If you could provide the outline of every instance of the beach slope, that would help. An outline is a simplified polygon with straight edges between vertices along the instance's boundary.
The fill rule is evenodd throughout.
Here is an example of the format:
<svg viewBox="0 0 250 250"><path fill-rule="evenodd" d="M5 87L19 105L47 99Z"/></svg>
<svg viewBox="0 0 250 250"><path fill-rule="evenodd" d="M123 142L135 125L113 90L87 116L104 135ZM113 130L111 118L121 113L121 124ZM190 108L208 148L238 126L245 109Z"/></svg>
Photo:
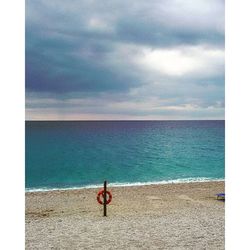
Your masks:
<svg viewBox="0 0 250 250"><path fill-rule="evenodd" d="M224 249L224 232L225 216L224 212L225 203L216 199L216 193L224 192L224 182L201 182L197 183L190 183L125 187L119 187L107 188L113 193L113 199L107 210L108 217L103 217L103 207L97 203L96 196L98 189L87 189L38 192L26 192L26 249L151 249Z"/></svg>

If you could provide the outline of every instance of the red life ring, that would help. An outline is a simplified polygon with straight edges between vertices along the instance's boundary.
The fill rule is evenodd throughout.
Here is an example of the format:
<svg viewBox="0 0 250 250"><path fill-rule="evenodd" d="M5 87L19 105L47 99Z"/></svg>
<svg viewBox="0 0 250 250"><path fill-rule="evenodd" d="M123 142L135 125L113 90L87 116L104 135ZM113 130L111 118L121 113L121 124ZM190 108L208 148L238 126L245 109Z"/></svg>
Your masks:
<svg viewBox="0 0 250 250"><path fill-rule="evenodd" d="M97 198L98 204L99 202L102 206L104 203L101 199L101 195L104 199L104 190L103 189L99 191L97 195ZM108 194L108 199L106 200L106 204L109 204L110 203L112 199L112 195L111 192L107 191L106 192L107 196Z"/></svg>

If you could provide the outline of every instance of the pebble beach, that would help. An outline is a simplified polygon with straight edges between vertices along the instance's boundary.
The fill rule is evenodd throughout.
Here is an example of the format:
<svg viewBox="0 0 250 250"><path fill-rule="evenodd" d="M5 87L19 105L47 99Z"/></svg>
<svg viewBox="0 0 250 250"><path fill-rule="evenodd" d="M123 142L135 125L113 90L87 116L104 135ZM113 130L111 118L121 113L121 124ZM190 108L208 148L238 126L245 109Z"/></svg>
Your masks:
<svg viewBox="0 0 250 250"><path fill-rule="evenodd" d="M25 225L26 249L152 249L225 249L225 202L216 199L216 194L224 191L225 185L223 181L216 181L212 182L199 182L191 183L121 187L108 187L113 197L112 201L107 207L107 217L103 217L103 206L97 203L96 196L99 189L92 188L88 189L64 190L36 192L26 192L26 208Z"/></svg>

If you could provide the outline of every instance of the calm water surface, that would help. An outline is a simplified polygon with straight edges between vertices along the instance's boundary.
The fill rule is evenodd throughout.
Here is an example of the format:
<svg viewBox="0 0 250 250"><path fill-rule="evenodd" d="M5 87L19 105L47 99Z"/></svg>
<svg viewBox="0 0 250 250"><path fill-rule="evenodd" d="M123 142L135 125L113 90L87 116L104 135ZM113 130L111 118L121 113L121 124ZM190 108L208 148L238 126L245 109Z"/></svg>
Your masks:
<svg viewBox="0 0 250 250"><path fill-rule="evenodd" d="M42 122L26 121L26 188L65 188L101 184L105 178L110 183L124 183L155 182L188 179L224 179L225 151L225 121L219 121L70 121Z"/></svg>

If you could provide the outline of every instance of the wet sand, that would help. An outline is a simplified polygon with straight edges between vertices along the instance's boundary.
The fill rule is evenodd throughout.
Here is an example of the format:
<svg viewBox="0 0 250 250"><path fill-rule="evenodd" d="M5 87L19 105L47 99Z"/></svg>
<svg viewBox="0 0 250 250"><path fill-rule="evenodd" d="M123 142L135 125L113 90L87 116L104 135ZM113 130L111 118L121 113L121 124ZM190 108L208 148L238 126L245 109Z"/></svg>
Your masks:
<svg viewBox="0 0 250 250"><path fill-rule="evenodd" d="M103 207L97 203L96 196L99 189L87 189L41 192L26 192L26 249L143 249L224 249L225 213L225 203L216 199L216 193L224 192L224 182L201 182L197 183L171 184L128 187L116 187L108 188L112 193L113 199L107 208L107 217L103 217Z"/></svg>

